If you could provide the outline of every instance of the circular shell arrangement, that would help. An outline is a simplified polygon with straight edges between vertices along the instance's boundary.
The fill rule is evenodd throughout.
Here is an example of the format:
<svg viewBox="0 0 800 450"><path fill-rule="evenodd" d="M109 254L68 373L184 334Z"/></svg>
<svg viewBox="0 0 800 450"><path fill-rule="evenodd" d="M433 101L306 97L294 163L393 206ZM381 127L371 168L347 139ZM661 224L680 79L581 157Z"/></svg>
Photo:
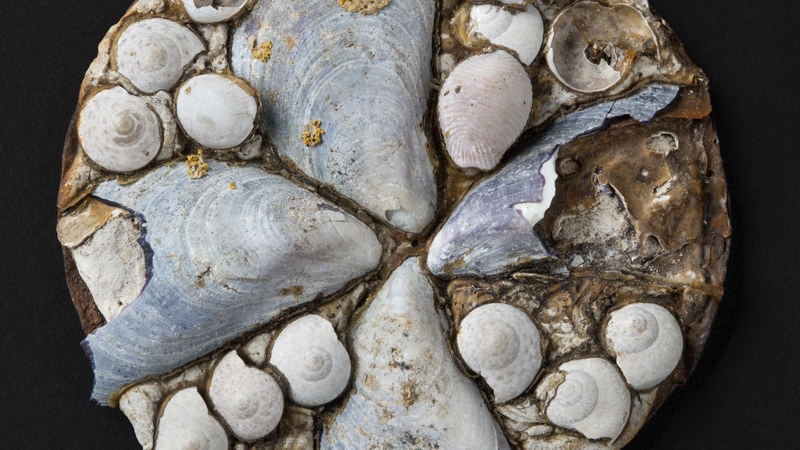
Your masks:
<svg viewBox="0 0 800 450"><path fill-rule="evenodd" d="M671 28L642 1L436 1L138 0L106 35L81 87L76 118L67 135L58 204L58 236L64 248L67 279L84 329L95 378L93 400L119 409L129 418L142 448L498 448L529 449L622 448L696 366L720 301L731 234L727 193L705 74L691 62Z"/></svg>

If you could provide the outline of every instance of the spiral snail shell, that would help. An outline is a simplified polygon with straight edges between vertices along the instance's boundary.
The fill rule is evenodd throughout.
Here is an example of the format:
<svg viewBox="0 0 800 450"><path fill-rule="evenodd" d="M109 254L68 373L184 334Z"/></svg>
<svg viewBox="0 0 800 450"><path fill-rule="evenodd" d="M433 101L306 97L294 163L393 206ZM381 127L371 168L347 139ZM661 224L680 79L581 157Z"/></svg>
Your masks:
<svg viewBox="0 0 800 450"><path fill-rule="evenodd" d="M217 420L209 414L207 406L195 386L178 391L167 399L158 423L158 433L155 445L155 450L225 450L229 448L227 433Z"/></svg>

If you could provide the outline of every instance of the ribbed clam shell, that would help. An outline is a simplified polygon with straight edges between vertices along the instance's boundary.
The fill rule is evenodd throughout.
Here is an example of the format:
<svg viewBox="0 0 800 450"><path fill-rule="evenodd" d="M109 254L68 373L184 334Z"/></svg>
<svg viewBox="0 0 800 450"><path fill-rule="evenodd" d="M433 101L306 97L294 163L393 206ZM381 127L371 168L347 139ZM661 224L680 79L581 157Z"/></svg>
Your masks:
<svg viewBox="0 0 800 450"><path fill-rule="evenodd" d="M578 431L590 439L610 438L615 441L625 426L630 412L630 393L616 367L604 359L598 358L589 358L566 362L557 369L566 373L566 378L558 387L554 396L546 408L547 417L556 425Z"/></svg>
<svg viewBox="0 0 800 450"><path fill-rule="evenodd" d="M628 382L634 389L645 390L657 385L673 372L680 360L683 348L683 338L679 324L673 315L666 309L658 305L646 303L638 303L626 306L611 313L605 329L606 346L616 355L616 361Z"/></svg>
<svg viewBox="0 0 800 450"><path fill-rule="evenodd" d="M459 167L473 167L485 170L492 169L521 133L528 119L532 102L532 88L530 80L522 65L512 55L500 50L492 53L473 56L456 66L444 83L438 97L438 118L448 154Z"/></svg>
<svg viewBox="0 0 800 450"><path fill-rule="evenodd" d="M503 46L515 51L522 62L527 65L531 64L540 51L544 34L544 28L541 15L534 5L528 6L524 11L514 14L494 5L474 5L470 11L470 33L479 33L493 44Z"/></svg>
<svg viewBox="0 0 800 450"><path fill-rule="evenodd" d="M271 0L259 2L247 19L235 30L232 46L232 67L235 74L248 80L262 95L261 127L275 145L278 153L291 159L305 173L357 202L375 215L409 232L421 232L434 217L436 206L436 189L422 124L426 113L431 72L432 37L436 3L432 0L394 0L374 15L352 13L328 1ZM309 148L301 137L304 127L316 121L325 132L319 145ZM265 63L252 57L253 46L272 41L272 57Z"/></svg>
<svg viewBox="0 0 800 450"><path fill-rule="evenodd" d="M190 138L205 147L221 149L235 147L243 143L253 131L258 113L258 94L254 91L242 80L227 76L212 74L205 74L191 78L179 88L176 101L176 112L179 123Z"/></svg>
<svg viewBox="0 0 800 450"><path fill-rule="evenodd" d="M201 52L205 49L203 42L192 30L178 23L163 18L152 18L131 23L121 33L116 43L115 62L117 71L129 79L136 88L145 93L152 93L162 90L169 90L176 84L182 75L186 66Z"/></svg>
<svg viewBox="0 0 800 450"><path fill-rule="evenodd" d="M101 90L87 100L81 110L78 123L78 134L82 148L91 160L105 169L114 172L128 172L140 169L155 159L161 147L162 141L161 122L156 114L143 99L130 94L121 86L108 89Z"/></svg>
<svg viewBox="0 0 800 450"><path fill-rule="evenodd" d="M354 386L344 407L325 425L320 447L325 449L408 448L441 448L508 449L508 444L482 399L476 385L459 371L452 359L434 305L433 289L423 273L417 258L411 258L395 270L366 309L355 321L350 335L356 363Z"/></svg>
<svg viewBox="0 0 800 450"><path fill-rule="evenodd" d="M284 410L283 394L277 382L267 373L258 369L247 367L235 351L230 351L216 366L210 379L208 393L214 407L231 429L235 436L243 440L255 440L264 437L277 427Z"/></svg>
<svg viewBox="0 0 800 450"><path fill-rule="evenodd" d="M140 215L146 225L142 244L152 259L149 265L151 277L139 298L103 327L88 336L84 342L95 369L94 398L101 403L108 403L112 395L125 385L148 376L167 372L219 347L230 339L266 322L283 310L335 292L349 281L374 269L380 258L382 247L370 229L338 208L283 178L249 166L229 166L211 161L207 176L198 180L190 179L183 165L158 167L133 184L120 185L113 181L102 183L93 194L97 197L129 209Z"/></svg>
<svg viewBox="0 0 800 450"><path fill-rule="evenodd" d="M330 322L318 315L308 315L293 321L280 333L273 344L270 361L289 381L291 400L305 406L318 406L328 403L340 395L347 386L350 377L351 363L347 350L339 340Z"/></svg>
<svg viewBox="0 0 800 450"><path fill-rule="evenodd" d="M522 394L534 379L541 366L542 358L539 332L534 324L526 314L513 306L498 303L481 306L470 312L461 323L457 338L458 350L467 365L482 376L493 390L496 403L506 402Z"/></svg>
<svg viewBox="0 0 800 450"><path fill-rule="evenodd" d="M187 13L194 22L204 24L222 22L233 18L243 10L247 3L247 0L182 0L182 3Z"/></svg>
<svg viewBox="0 0 800 450"><path fill-rule="evenodd" d="M493 275L521 263L548 256L548 252L539 238L531 230L549 204L546 194L547 186L556 180L545 179L545 163L555 157L559 146L599 129L613 118L628 115L642 122L650 121L657 112L668 106L676 96L679 88L673 85L651 84L627 98L601 104L579 111L558 120L531 141L522 143L519 153L498 173L479 184L466 195L432 241L427 261L430 270L438 275L449 276L470 274L479 275Z"/></svg>
<svg viewBox="0 0 800 450"><path fill-rule="evenodd" d="M195 387L191 387L180 391L169 397L158 422L158 433L155 445L155 450L228 450L228 438L224 429L214 417L209 414L207 406Z"/></svg>

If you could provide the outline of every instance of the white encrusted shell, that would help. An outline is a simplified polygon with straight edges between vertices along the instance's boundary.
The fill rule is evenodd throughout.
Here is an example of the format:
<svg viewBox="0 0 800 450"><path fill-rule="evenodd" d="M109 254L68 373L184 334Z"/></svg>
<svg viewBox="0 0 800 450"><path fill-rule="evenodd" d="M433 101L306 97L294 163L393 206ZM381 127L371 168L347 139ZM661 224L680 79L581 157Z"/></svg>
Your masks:
<svg viewBox="0 0 800 450"><path fill-rule="evenodd" d="M258 110L257 93L242 80L234 77L212 74L205 74L191 78L179 88L176 101L176 111L178 120L186 134L200 145L210 148L222 149L235 147L243 143L250 135L255 127Z"/></svg>
<svg viewBox="0 0 800 450"><path fill-rule="evenodd" d="M205 47L202 40L190 29L178 23L162 18L154 18L134 22L122 31L116 43L115 60L117 71L129 79L136 88L145 93L152 93L162 90L169 90L178 82L186 67Z"/></svg>
<svg viewBox="0 0 800 450"><path fill-rule="evenodd" d="M244 440L254 440L262 438L274 430L279 423L284 410L283 394L277 382L267 373L258 369L247 367L235 351L231 351L217 364L209 383L209 396L216 409L237 437Z"/></svg>
<svg viewBox="0 0 800 450"><path fill-rule="evenodd" d="M203 24L220 22L228 20L237 15L247 4L247 0L182 0L183 6L187 13L194 22Z"/></svg>
<svg viewBox="0 0 800 450"><path fill-rule="evenodd" d="M446 79L439 94L438 107L439 122L448 153L456 165L463 168L472 167L490 171L495 166L524 129L528 119L532 103L532 88L530 80L522 65L507 52L499 50L492 53L473 56L460 63Z"/></svg>
<svg viewBox="0 0 800 450"><path fill-rule="evenodd" d="M614 365L602 358L589 358L566 362L557 369L566 374L565 378L557 388L554 396L546 407L546 415L553 424L578 431L590 439L610 438L615 441L625 426L630 412L630 393L622 377Z"/></svg>
<svg viewBox="0 0 800 450"><path fill-rule="evenodd" d="M534 5L528 6L525 10L516 14L507 11L496 5L483 4L474 6L470 9L469 34L479 34L493 44L506 47L516 52L522 62L527 65L531 64L540 51L544 34L544 27L541 15Z"/></svg>
<svg viewBox="0 0 800 450"><path fill-rule="evenodd" d="M228 438L222 426L209 414L207 406L195 387L180 390L168 399L158 423L158 432L154 450L228 450Z"/></svg>
<svg viewBox="0 0 800 450"><path fill-rule="evenodd" d="M304 406L318 406L328 403L340 395L346 387L350 378L351 362L348 353L343 344L339 341L331 323L317 315L307 315L292 322L280 333L273 344L270 363L279 369L288 380L292 400Z"/></svg>
<svg viewBox="0 0 800 450"><path fill-rule="evenodd" d="M522 394L534 379L541 365L542 358L540 344L540 334L533 322L524 312L512 306L499 303L494 303L481 306L470 312L461 323L457 339L458 350L466 363L471 369L480 374L493 389L496 403L506 402Z"/></svg>
<svg viewBox="0 0 800 450"><path fill-rule="evenodd" d="M129 172L143 168L157 156L162 144L161 124L159 118L143 99L129 94L122 86L99 91L85 102L78 119L78 134L81 145L86 154L91 160L105 169L114 172Z"/></svg>
<svg viewBox="0 0 800 450"><path fill-rule="evenodd" d="M605 345L616 357L616 361L628 382L634 389L641 390L648 389L658 384L671 374L679 362L683 348L683 338L679 324L673 315L666 309L656 304L638 303L626 306L611 313L605 329Z"/></svg>

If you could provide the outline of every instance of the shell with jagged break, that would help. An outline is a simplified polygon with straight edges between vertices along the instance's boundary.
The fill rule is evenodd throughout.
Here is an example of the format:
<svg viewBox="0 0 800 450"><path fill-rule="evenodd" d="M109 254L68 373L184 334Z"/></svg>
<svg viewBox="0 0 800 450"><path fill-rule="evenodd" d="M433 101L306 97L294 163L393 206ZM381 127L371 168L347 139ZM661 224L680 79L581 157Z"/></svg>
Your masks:
<svg viewBox="0 0 800 450"><path fill-rule="evenodd" d="M233 19L243 12L243 11L249 0L182 0L182 4L186 12L193 21L201 24L205 24L221 22Z"/></svg>

